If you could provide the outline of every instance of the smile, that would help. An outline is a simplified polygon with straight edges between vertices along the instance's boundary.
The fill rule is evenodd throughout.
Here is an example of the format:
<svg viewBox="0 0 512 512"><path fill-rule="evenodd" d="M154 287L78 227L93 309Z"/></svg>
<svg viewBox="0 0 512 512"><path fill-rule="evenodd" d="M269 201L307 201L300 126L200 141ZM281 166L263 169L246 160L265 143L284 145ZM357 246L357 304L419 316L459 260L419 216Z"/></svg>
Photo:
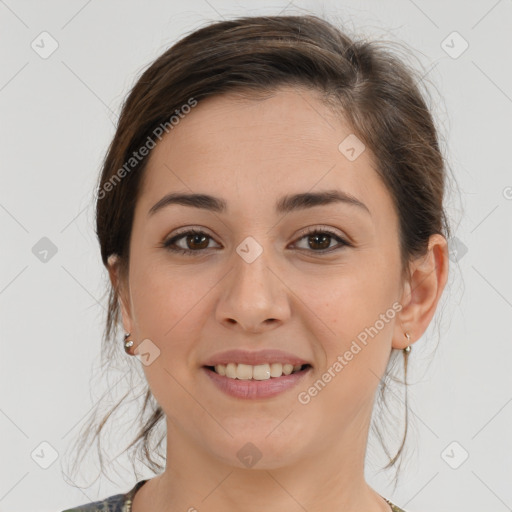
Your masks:
<svg viewBox="0 0 512 512"><path fill-rule="evenodd" d="M253 365L232 363L228 363L227 365L220 364L213 367L208 367L220 375L233 379L248 380L252 379L257 380L266 380L272 378L276 378L298 372L304 367L310 365L298 365L275 363L269 363L257 365Z"/></svg>
<svg viewBox="0 0 512 512"><path fill-rule="evenodd" d="M219 390L232 397L251 399L270 398L288 390L298 384L312 368L309 364L294 366L290 364L272 363L252 366L252 365L230 363L226 365L207 366L201 367Z"/></svg>

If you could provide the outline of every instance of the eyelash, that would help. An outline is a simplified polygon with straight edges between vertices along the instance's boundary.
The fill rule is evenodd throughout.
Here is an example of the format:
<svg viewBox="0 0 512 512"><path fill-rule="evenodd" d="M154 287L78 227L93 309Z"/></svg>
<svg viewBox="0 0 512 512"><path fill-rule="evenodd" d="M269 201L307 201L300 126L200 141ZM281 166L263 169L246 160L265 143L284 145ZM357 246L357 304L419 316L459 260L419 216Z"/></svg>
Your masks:
<svg viewBox="0 0 512 512"><path fill-rule="evenodd" d="M172 252L193 256L199 253L203 253L206 249L193 250L176 247L172 247L175 243L177 241L190 235L206 235L208 238L213 239L212 237L203 231L195 229L190 229L190 230L182 232L163 242L160 246ZM298 239L299 240L317 234L326 234L338 241L340 245L337 247L314 251L316 250L309 250L314 253L323 254L330 253L341 249L345 246L351 247L353 245L332 231L327 229L314 228L302 234ZM304 250L308 251L308 249L299 249Z"/></svg>

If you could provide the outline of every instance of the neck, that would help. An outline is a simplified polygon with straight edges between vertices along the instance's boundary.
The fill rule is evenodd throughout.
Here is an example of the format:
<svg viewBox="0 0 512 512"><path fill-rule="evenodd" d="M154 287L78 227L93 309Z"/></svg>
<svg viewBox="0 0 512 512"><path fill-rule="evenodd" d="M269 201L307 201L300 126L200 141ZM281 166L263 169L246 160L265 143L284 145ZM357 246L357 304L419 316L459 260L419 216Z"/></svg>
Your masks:
<svg viewBox="0 0 512 512"><path fill-rule="evenodd" d="M314 452L295 460L290 456L288 465L277 464L275 468L257 469L257 464L251 468L241 468L220 461L186 434L178 429L168 419L167 424L167 466L165 471L145 484L136 495L132 507L132 512L143 512L148 509L157 512L169 512L177 510L219 512L242 510L246 512L294 510L300 511L319 512L329 509L347 512L390 512L390 506L364 480L364 462L368 428L348 432L334 443L319 444Z"/></svg>

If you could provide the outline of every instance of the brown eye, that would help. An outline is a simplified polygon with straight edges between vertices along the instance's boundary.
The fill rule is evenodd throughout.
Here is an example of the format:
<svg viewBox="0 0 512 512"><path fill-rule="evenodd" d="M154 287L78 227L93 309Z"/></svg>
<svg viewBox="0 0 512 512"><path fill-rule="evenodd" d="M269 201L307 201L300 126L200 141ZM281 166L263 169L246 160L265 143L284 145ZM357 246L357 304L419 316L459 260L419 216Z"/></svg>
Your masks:
<svg viewBox="0 0 512 512"><path fill-rule="evenodd" d="M209 247L209 242L214 238L202 231L193 229L181 233L164 242L161 246L172 252L176 252L189 255L199 255L205 252ZM351 246L351 244L338 235L329 230L321 229L316 228L302 235L299 240L307 239L307 247L298 248L311 252L322 253L329 253L340 249L345 246ZM330 246L333 240L337 242L337 246ZM178 246L178 241L182 244Z"/></svg>
<svg viewBox="0 0 512 512"><path fill-rule="evenodd" d="M189 230L173 237L163 243L163 247L173 252L179 252L185 254L198 253L202 252L206 249L208 249L209 242L212 238L204 232L197 230ZM184 241L184 246L177 245L177 241Z"/></svg>
<svg viewBox="0 0 512 512"><path fill-rule="evenodd" d="M351 244L330 230L320 229L317 228L305 233L299 240L307 239L307 247L303 248L299 248L319 253L328 252L333 252L345 246L351 246ZM331 246L332 240L338 241L338 246Z"/></svg>
<svg viewBox="0 0 512 512"><path fill-rule="evenodd" d="M325 234L318 234L308 235L309 240L309 244L312 249L321 249L321 250L329 248L332 236L324 233Z"/></svg>
<svg viewBox="0 0 512 512"><path fill-rule="evenodd" d="M191 234L193 235L188 235L185 237L186 243L187 244L189 248L196 249L202 249L207 248L209 243L208 240L209 236L202 234ZM205 241L206 239L206 244L204 243Z"/></svg>

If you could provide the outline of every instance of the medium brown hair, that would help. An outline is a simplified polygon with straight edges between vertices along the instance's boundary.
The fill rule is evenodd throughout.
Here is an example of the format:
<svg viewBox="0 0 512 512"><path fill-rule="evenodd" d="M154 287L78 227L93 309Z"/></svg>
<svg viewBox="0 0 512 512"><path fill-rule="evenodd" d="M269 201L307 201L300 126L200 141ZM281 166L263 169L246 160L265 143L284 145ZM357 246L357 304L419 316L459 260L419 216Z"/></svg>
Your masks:
<svg viewBox="0 0 512 512"><path fill-rule="evenodd" d="M118 254L121 280L127 278L131 233L135 207L149 155L127 166L134 153L154 138L158 126L170 127L169 119L183 111L183 106L207 97L232 92L244 93L249 97L272 94L281 86L304 87L317 92L329 107L346 121L357 136L373 154L378 167L377 171L390 193L398 216L400 252L404 276L410 259L425 254L430 236L437 233L449 237L449 228L443 205L446 175L446 165L439 146L437 130L420 86L422 81L418 73L382 43L351 38L332 24L314 15L245 17L212 23L187 35L163 53L143 72L124 102L116 131L105 158L99 181L96 209L96 228L103 262L107 268L109 255ZM152 436L165 416L146 383L142 414L149 408L149 415L126 450L138 445L142 459L157 473L164 468L152 458L159 453L150 447ZM109 359L123 354L122 339L117 338L119 322L118 290L110 286L102 353ZM387 396L384 391L395 378L392 373L401 361L401 353L394 350L380 385L379 397L384 404ZM395 464L404 448L408 419L401 444L387 467ZM96 439L119 402L103 419L93 434ZM380 420L373 427L381 440ZM163 435L156 446L163 442Z"/></svg>

